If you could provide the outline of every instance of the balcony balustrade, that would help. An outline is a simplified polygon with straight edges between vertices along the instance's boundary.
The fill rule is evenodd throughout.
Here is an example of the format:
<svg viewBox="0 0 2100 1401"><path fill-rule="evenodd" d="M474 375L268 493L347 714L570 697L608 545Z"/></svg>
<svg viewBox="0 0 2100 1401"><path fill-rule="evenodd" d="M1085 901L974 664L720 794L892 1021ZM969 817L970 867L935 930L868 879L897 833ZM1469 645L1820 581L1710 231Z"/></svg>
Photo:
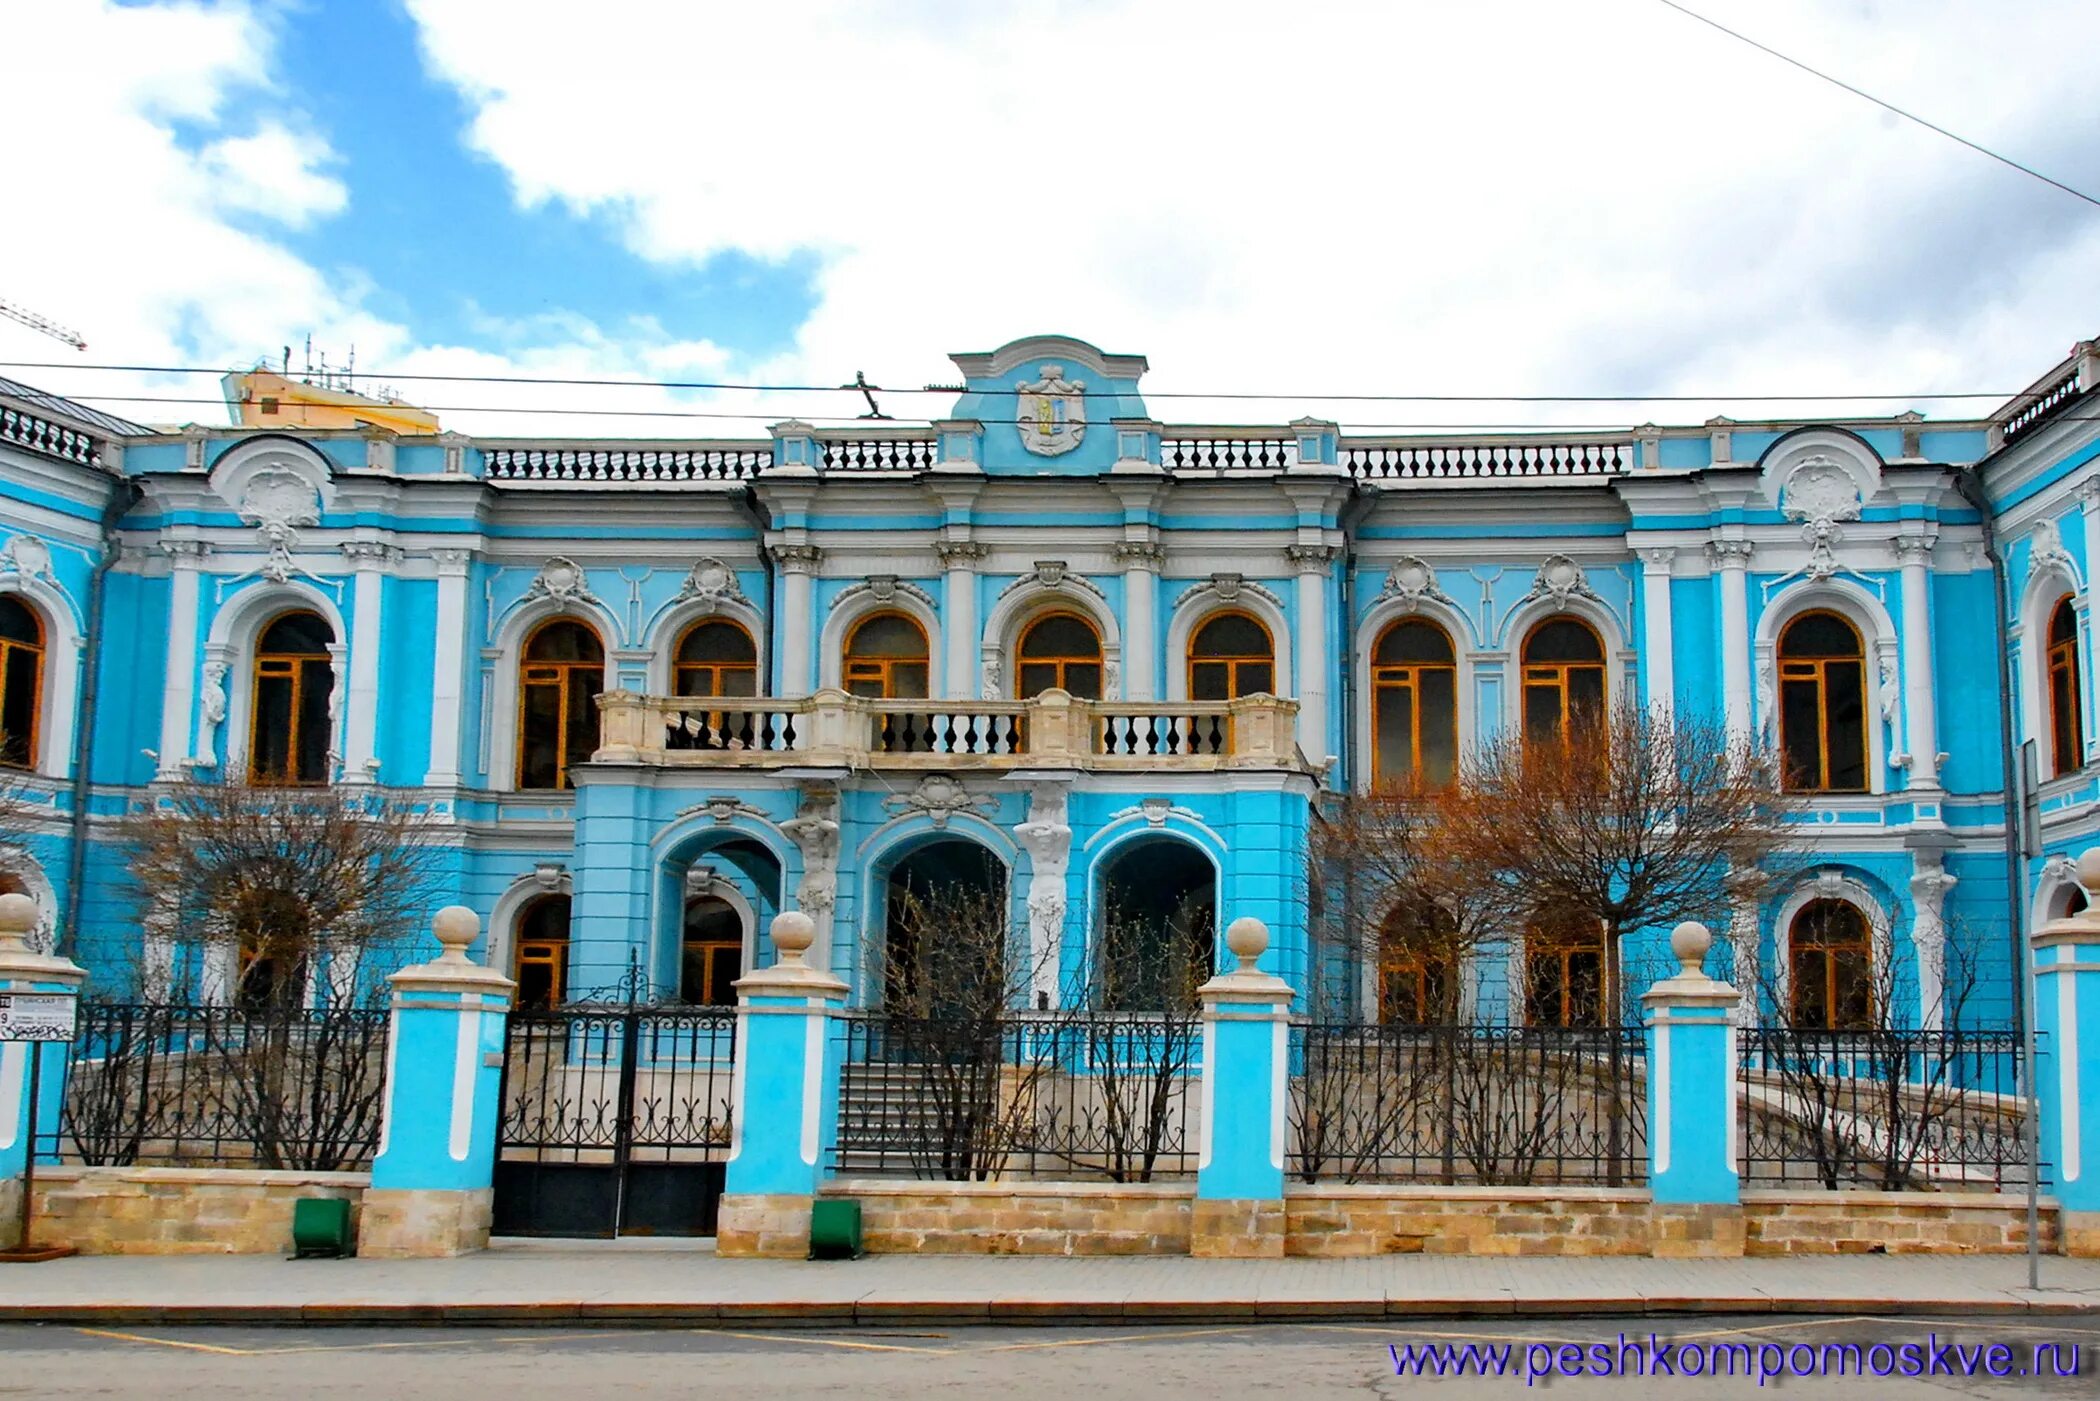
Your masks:
<svg viewBox="0 0 2100 1401"><path fill-rule="evenodd" d="M1111 771L1308 767L1294 740L1297 703L1263 694L1222 702L1086 701L1054 689L1029 700L904 700L863 698L828 688L803 698L662 697L615 690L600 695L601 743L594 761L708 768L844 767L905 769L1066 768Z"/></svg>

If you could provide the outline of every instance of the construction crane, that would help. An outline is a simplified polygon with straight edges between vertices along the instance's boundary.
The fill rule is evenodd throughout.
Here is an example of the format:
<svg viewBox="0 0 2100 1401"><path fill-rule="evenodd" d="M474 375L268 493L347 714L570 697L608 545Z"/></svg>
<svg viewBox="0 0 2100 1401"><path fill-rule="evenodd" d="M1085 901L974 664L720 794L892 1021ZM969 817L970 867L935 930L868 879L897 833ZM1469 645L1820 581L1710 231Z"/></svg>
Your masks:
<svg viewBox="0 0 2100 1401"><path fill-rule="evenodd" d="M87 344L77 332L49 320L16 304L0 298L0 315L17 322L83 352L87 349Z"/></svg>

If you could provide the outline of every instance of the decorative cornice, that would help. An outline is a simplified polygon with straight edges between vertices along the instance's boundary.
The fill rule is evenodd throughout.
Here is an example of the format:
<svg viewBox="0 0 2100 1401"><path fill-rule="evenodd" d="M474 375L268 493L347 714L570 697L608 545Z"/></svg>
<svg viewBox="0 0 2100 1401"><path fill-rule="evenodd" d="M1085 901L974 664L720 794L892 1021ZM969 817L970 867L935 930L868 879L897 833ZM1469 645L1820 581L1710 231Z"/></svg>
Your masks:
<svg viewBox="0 0 2100 1401"><path fill-rule="evenodd" d="M1724 539L1707 541L1705 548L1711 562L1722 568L1744 569L1754 552L1753 543L1747 540Z"/></svg>
<svg viewBox="0 0 2100 1401"><path fill-rule="evenodd" d="M1165 562L1166 552L1164 547L1156 542L1127 540L1113 545L1112 554L1126 569L1135 568L1157 571Z"/></svg>
<svg viewBox="0 0 2100 1401"><path fill-rule="evenodd" d="M989 546L980 542L968 540L941 540L934 543L933 548L944 570L969 568L987 558L991 552Z"/></svg>
<svg viewBox="0 0 2100 1401"><path fill-rule="evenodd" d="M774 561L790 573L812 573L821 562L824 553L819 547L811 544L775 544L768 549Z"/></svg>

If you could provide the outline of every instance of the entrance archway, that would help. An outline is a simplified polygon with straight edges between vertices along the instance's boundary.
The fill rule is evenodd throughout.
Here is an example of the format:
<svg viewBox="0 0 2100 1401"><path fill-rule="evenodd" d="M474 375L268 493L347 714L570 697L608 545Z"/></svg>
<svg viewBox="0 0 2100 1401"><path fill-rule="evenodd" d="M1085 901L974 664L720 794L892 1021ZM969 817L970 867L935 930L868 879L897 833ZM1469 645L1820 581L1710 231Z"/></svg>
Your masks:
<svg viewBox="0 0 2100 1401"><path fill-rule="evenodd" d="M881 988L883 1006L906 1015L933 1015L966 1003L982 1010L1005 1003L1017 985L1012 966L1007 869L988 848L965 838L941 837L917 847L894 862L884 883Z"/></svg>
<svg viewBox="0 0 2100 1401"><path fill-rule="evenodd" d="M1209 857L1198 847L1173 837L1148 837L1131 843L1113 854L1102 869L1090 994L1095 1005L1107 1010L1140 1011L1185 1010L1193 1005L1195 989L1211 976L1216 966L1217 872Z"/></svg>

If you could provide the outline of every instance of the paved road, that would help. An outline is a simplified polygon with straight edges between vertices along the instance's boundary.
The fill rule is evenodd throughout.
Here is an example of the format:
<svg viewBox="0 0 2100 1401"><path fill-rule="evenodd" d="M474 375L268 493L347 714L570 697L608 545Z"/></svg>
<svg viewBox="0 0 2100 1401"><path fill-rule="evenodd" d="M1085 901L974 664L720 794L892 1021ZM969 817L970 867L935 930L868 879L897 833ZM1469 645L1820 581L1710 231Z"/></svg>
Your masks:
<svg viewBox="0 0 2100 1401"><path fill-rule="evenodd" d="M2041 1322L1767 1317L1732 1319L1455 1320L1440 1326L1314 1325L1214 1328L865 1330L843 1333L694 1330L626 1331L227 1328L141 1329L19 1325L0 1327L0 1397L209 1397L216 1401L293 1396L508 1401L551 1396L573 1401L605 1395L900 1398L947 1397L1089 1401L1168 1396L1509 1397L1525 1391L1522 1362L1566 1347L1663 1336L1676 1366L1686 1345L1827 1345L1887 1343L2007 1344L2018 1366L2031 1365L2035 1343L2059 1344L2040 1377L1826 1378L1776 1381L1761 1394L1754 1378L1555 1378L1548 1384L1555 1398L1842 1396L1848 1401L1903 1397L2093 1397L2100 1394L2100 1318ZM1394 1350L1438 1342L1509 1348L1517 1373L1503 1379L1397 1377ZM2082 1376L2046 1374L2077 1345Z"/></svg>

